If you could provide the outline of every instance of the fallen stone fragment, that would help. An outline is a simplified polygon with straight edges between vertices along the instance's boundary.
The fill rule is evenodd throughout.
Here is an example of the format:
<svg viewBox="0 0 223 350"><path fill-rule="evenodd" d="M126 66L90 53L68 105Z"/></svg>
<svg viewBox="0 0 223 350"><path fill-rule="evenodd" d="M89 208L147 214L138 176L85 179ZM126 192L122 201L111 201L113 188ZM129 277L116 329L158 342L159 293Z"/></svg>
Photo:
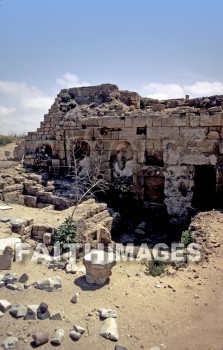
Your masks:
<svg viewBox="0 0 223 350"><path fill-rule="evenodd" d="M99 308L98 311L100 318L104 319L109 318L116 318L117 316L117 311L111 309L107 309Z"/></svg>
<svg viewBox="0 0 223 350"><path fill-rule="evenodd" d="M50 314L48 310L48 305L46 303L42 302L39 306L37 312L37 318L41 320L44 320L50 318Z"/></svg>
<svg viewBox="0 0 223 350"><path fill-rule="evenodd" d="M56 313L50 316L50 320L63 320L62 314L59 312Z"/></svg>
<svg viewBox="0 0 223 350"><path fill-rule="evenodd" d="M27 312L25 318L25 320L36 320L37 318L37 312L39 305L29 305L27 308Z"/></svg>
<svg viewBox="0 0 223 350"><path fill-rule="evenodd" d="M28 282L28 281L24 283L24 288L27 289L34 285L36 282Z"/></svg>
<svg viewBox="0 0 223 350"><path fill-rule="evenodd" d="M21 283L26 283L28 281L29 277L29 275L25 273L23 273L20 277L18 281Z"/></svg>
<svg viewBox="0 0 223 350"><path fill-rule="evenodd" d="M85 334L84 333L86 330L82 327L78 325L74 325L73 328L75 331L81 334Z"/></svg>
<svg viewBox="0 0 223 350"><path fill-rule="evenodd" d="M79 340L81 336L81 333L78 332L74 330L71 330L70 332L70 336L72 340Z"/></svg>
<svg viewBox="0 0 223 350"><path fill-rule="evenodd" d="M0 288L4 287L5 285L6 284L2 281L0 281Z"/></svg>
<svg viewBox="0 0 223 350"><path fill-rule="evenodd" d="M114 318L107 318L103 323L103 324L101 328L100 335L105 338L114 341L118 341L119 334L118 333L118 328L116 322Z"/></svg>
<svg viewBox="0 0 223 350"><path fill-rule="evenodd" d="M67 263L65 269L66 273L76 274L77 272L77 268L76 264L71 263Z"/></svg>
<svg viewBox="0 0 223 350"><path fill-rule="evenodd" d="M37 281L34 285L35 288L38 289L44 290L48 292L52 292L63 289L62 288L61 279L59 276L54 276L56 277L48 278L43 280Z"/></svg>
<svg viewBox="0 0 223 350"><path fill-rule="evenodd" d="M59 269L62 270L65 268L66 264L67 263L63 261L59 261L57 262L51 262L48 267L48 269L53 269L57 268L59 271Z"/></svg>
<svg viewBox="0 0 223 350"><path fill-rule="evenodd" d="M78 301L78 299L79 293L77 293L71 298L71 302L76 304Z"/></svg>
<svg viewBox="0 0 223 350"><path fill-rule="evenodd" d="M62 329L56 329L50 341L51 344L56 345L61 345L62 342L64 338L64 330Z"/></svg>
<svg viewBox="0 0 223 350"><path fill-rule="evenodd" d="M6 285L9 284L13 284L18 282L18 278L17 278L16 274L11 273L7 273L2 279L2 280Z"/></svg>
<svg viewBox="0 0 223 350"><path fill-rule="evenodd" d="M4 314L11 306L11 303L6 300L0 300L0 312L1 310Z"/></svg>
<svg viewBox="0 0 223 350"><path fill-rule="evenodd" d="M22 284L18 283L14 284L9 283L6 285L6 289L7 288L11 290L15 290L22 291L24 290L24 286Z"/></svg>
<svg viewBox="0 0 223 350"><path fill-rule="evenodd" d="M0 280L1 282L4 277L4 275L2 274L0 274Z"/></svg>
<svg viewBox="0 0 223 350"><path fill-rule="evenodd" d="M0 311L0 316L1 318L4 314L4 313Z"/></svg>
<svg viewBox="0 0 223 350"><path fill-rule="evenodd" d="M15 318L18 318L25 317L25 316L27 312L27 308L25 307L21 304L16 304L12 305L9 311L10 315Z"/></svg>
<svg viewBox="0 0 223 350"><path fill-rule="evenodd" d="M39 346L48 342L49 340L49 333L47 332L36 332L36 333L32 335L32 336L34 340L34 344L37 346Z"/></svg>
<svg viewBox="0 0 223 350"><path fill-rule="evenodd" d="M119 345L116 345L114 350L129 350L127 348Z"/></svg>
<svg viewBox="0 0 223 350"><path fill-rule="evenodd" d="M15 345L18 341L18 338L12 336L8 336L10 337L5 338L2 343L1 345L3 349L13 349Z"/></svg>
<svg viewBox="0 0 223 350"><path fill-rule="evenodd" d="M6 223L10 221L11 219L7 217L3 218L1 218L0 221L4 223Z"/></svg>

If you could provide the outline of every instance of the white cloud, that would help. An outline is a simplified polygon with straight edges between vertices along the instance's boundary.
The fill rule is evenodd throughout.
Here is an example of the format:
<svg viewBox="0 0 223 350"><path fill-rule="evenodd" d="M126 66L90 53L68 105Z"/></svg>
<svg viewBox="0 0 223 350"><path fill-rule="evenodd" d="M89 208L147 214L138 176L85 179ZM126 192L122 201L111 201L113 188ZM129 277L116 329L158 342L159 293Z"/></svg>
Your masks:
<svg viewBox="0 0 223 350"><path fill-rule="evenodd" d="M0 106L0 119L3 117L7 116L16 111L16 110L17 109L8 107L1 105Z"/></svg>
<svg viewBox="0 0 223 350"><path fill-rule="evenodd" d="M163 100L163 99L180 98L184 98L187 94L191 98L207 96L216 95L223 95L223 83L219 82L198 81L193 84L189 85L171 84L167 84L151 83L143 86L142 89L143 96L148 96L146 97L153 98Z"/></svg>
<svg viewBox="0 0 223 350"><path fill-rule="evenodd" d="M32 86L28 86L25 82L7 81L0 80L0 116L1 120L0 129L0 133L8 134L9 133L22 133L30 131L35 131L39 126L40 121L43 120L43 116L48 110L52 104L54 99L53 97L47 95L42 91L36 87Z"/></svg>
<svg viewBox="0 0 223 350"><path fill-rule="evenodd" d="M47 95L37 87L33 86L29 86L26 82L8 81L0 80L0 133L8 134L9 133L22 133L30 131L36 131L40 123L43 119L44 114L46 114L51 106L59 89L64 88L84 86L89 86L89 82L82 82L77 75L69 73L65 73L62 77L57 79L54 86L52 86L50 95Z"/></svg>
<svg viewBox="0 0 223 350"><path fill-rule="evenodd" d="M58 85L62 88L70 88L75 87L88 86L91 84L88 82L80 81L79 77L77 75L66 72L62 77L57 79L56 81Z"/></svg>

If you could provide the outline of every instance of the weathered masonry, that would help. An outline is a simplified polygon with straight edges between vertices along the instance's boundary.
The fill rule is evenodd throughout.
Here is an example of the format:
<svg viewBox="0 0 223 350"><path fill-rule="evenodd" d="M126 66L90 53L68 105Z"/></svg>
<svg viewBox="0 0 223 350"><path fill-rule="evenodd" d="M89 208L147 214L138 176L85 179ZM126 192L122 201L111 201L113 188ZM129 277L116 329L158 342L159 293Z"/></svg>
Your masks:
<svg viewBox="0 0 223 350"><path fill-rule="evenodd" d="M36 132L30 132L26 139L24 164L31 166L45 166L53 173L65 170L74 165L74 156L80 163L83 169L90 166L89 158L96 160L102 156L102 172L113 187L121 192L131 193L133 197L148 206L165 206L172 222L185 222L193 208L206 209L223 206L223 115L222 110L223 96L213 96L208 98L171 100L161 101L140 97L137 93L125 91L119 91L117 85L105 84L100 86L65 89L60 92L51 108Z"/></svg>

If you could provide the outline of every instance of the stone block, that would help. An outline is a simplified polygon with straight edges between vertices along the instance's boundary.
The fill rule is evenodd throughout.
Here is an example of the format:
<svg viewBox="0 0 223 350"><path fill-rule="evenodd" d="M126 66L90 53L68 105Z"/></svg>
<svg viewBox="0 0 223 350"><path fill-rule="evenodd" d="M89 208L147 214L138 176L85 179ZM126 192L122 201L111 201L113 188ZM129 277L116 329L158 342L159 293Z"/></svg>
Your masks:
<svg viewBox="0 0 223 350"><path fill-rule="evenodd" d="M218 140L220 137L219 132L217 131L211 131L213 130L209 131L208 136L207 134L208 139L214 139Z"/></svg>
<svg viewBox="0 0 223 350"><path fill-rule="evenodd" d="M162 125L162 118L161 117L157 115L158 116L154 116L152 120L152 126L155 127L161 127Z"/></svg>
<svg viewBox="0 0 223 350"><path fill-rule="evenodd" d="M194 128L184 127L180 127L180 138L182 138L188 140L194 140L198 141L199 140L201 141L205 139L207 131L207 128Z"/></svg>
<svg viewBox="0 0 223 350"><path fill-rule="evenodd" d="M166 118L162 118L162 125L163 127L174 126L189 126L189 115L179 114L173 114Z"/></svg>
<svg viewBox="0 0 223 350"><path fill-rule="evenodd" d="M36 207L37 197L28 195L25 195L24 198L24 205L28 207L32 207L34 208Z"/></svg>
<svg viewBox="0 0 223 350"><path fill-rule="evenodd" d="M124 126L126 128L131 128L133 125L133 117L125 117L125 121Z"/></svg>
<svg viewBox="0 0 223 350"><path fill-rule="evenodd" d="M200 116L200 125L203 126L221 126L222 124L222 118L221 113L215 114L216 115L203 114L203 112Z"/></svg>
<svg viewBox="0 0 223 350"><path fill-rule="evenodd" d="M193 114L195 113L190 113L189 117L190 119L190 126L193 127L198 127L200 124L200 116Z"/></svg>

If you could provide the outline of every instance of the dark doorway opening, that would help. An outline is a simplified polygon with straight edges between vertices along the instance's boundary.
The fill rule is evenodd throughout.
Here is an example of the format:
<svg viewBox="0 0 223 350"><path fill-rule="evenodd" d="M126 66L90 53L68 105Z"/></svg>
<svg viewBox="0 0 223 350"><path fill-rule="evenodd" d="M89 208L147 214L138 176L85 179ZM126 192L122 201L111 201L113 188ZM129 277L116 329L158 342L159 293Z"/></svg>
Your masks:
<svg viewBox="0 0 223 350"><path fill-rule="evenodd" d="M214 208L216 203L216 171L214 166L210 165L198 165L200 166L195 166L194 189L192 204L193 207L202 210L209 210Z"/></svg>

